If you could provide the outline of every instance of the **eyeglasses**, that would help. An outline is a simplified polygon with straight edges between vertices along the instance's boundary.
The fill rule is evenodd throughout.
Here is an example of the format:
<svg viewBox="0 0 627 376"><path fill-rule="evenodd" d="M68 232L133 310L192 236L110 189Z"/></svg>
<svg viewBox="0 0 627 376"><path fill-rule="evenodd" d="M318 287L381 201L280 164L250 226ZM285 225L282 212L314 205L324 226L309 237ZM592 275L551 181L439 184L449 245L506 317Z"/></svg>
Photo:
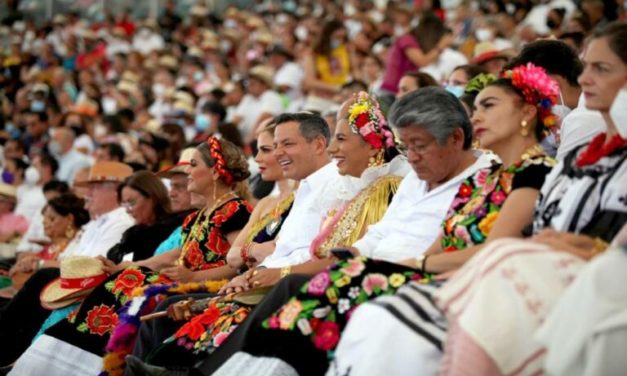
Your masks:
<svg viewBox="0 0 627 376"><path fill-rule="evenodd" d="M132 199L121 203L121 205L124 209L128 210L132 210L133 208L137 206L139 199Z"/></svg>

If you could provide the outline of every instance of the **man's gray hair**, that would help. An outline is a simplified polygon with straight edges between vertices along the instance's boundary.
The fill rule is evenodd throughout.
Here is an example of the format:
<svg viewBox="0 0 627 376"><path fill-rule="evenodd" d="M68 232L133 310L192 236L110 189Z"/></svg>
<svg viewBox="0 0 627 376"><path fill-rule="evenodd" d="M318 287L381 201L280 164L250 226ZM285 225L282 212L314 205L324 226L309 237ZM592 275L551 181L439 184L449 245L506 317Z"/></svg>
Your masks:
<svg viewBox="0 0 627 376"><path fill-rule="evenodd" d="M454 95L439 87L425 87L409 93L397 100L390 109L388 122L394 127L399 128L414 126L423 128L435 138L439 144L444 144L452 133L459 127L464 131L464 149L469 149L472 143L472 127L467 114L460 101Z"/></svg>

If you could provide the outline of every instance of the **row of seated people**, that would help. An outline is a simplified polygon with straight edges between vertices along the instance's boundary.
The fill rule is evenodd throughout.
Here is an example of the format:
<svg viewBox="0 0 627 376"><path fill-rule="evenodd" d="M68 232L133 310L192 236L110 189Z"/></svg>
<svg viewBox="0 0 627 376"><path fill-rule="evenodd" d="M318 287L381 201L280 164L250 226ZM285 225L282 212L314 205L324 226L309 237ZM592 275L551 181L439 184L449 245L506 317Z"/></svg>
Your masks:
<svg viewBox="0 0 627 376"><path fill-rule="evenodd" d="M305 113L280 115L258 133L259 161L264 179L277 181L278 194L263 200L252 210L242 183L248 176L244 155L227 141L211 138L196 148L178 175L200 209L187 216L164 252L143 260L119 261L126 252L124 240L110 251L110 259L64 257L59 269L44 268L34 274L0 316L0 331L32 340L49 312L42 307L57 308L31 346L6 344L5 364L16 360L12 374L121 374L309 374L456 373L535 373L545 369L561 374L620 370L624 361L615 351L598 352L619 340L620 322L598 328L595 318L614 319L622 309L593 303L601 298L590 285L606 270L618 273L626 254L613 249L585 266L613 240L619 245L627 211L627 146L624 119L624 87L627 83L626 24L615 23L592 37L584 58L586 66L579 79L588 109L599 111L606 123L604 132L572 149L557 164L539 145L546 136L554 133L559 122L552 110L560 95L560 86L540 67L530 63L512 67L499 78L477 77L471 118L458 99L440 88L423 88L396 101L385 119L375 99L362 92L342 105L332 141L327 124L319 116ZM159 202L158 178L140 172L126 179L107 179L92 170L88 208L103 204L97 197L120 190L123 203L138 225L157 222ZM559 315L583 304L572 290L579 287L590 312L570 321ZM81 287L72 271L94 262L101 266ZM161 231L153 237L138 236L136 248L155 247L172 231ZM602 281L612 299L621 300L624 295L611 279ZM166 310L168 316L138 324L138 316ZM593 343L601 347L590 350L587 341L601 329L609 334ZM559 346L569 334L574 340L566 355ZM77 243L89 240L90 221ZM397 149L396 136L406 148L404 155ZM26 323L23 309L32 308ZM142 174L146 183L133 184Z"/></svg>

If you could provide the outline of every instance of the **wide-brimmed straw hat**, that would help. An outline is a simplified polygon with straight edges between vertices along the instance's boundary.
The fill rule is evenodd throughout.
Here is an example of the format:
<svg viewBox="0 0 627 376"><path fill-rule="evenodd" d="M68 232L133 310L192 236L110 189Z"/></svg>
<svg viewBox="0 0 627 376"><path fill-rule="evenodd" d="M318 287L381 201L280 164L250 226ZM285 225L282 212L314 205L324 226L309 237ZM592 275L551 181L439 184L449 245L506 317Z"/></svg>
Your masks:
<svg viewBox="0 0 627 376"><path fill-rule="evenodd" d="M16 200L17 190L15 186L4 183L0 183L0 195L14 201Z"/></svg>
<svg viewBox="0 0 627 376"><path fill-rule="evenodd" d="M125 163L104 161L102 162L98 162L93 165L90 170L88 179L86 181L74 183L76 184L74 185L85 186L91 183L97 183L108 182L121 183L129 176L133 174L132 168Z"/></svg>
<svg viewBox="0 0 627 376"><path fill-rule="evenodd" d="M510 56L504 51L497 49L493 43L489 42L483 42L476 45L474 49L474 56L472 60L471 59L472 64L479 65L491 60L498 59L509 60Z"/></svg>
<svg viewBox="0 0 627 376"><path fill-rule="evenodd" d="M43 307L49 309L57 309L71 304L80 300L89 293L96 287L106 280L107 275L104 271L102 262L98 259L92 257L82 256L69 256L61 261L60 266L60 277L52 281L41 291L40 300Z"/></svg>

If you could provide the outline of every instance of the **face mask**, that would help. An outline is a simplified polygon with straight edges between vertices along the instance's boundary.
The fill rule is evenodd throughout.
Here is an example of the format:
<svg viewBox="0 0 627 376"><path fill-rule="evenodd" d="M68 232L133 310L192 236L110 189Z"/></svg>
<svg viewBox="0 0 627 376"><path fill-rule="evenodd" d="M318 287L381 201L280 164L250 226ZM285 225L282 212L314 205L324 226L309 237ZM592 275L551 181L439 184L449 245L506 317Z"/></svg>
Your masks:
<svg viewBox="0 0 627 376"><path fill-rule="evenodd" d="M560 125L563 120L572 110L564 104L562 95L560 90L559 94L560 100L560 104L557 104L552 107L552 113L558 117L558 121Z"/></svg>
<svg viewBox="0 0 627 376"><path fill-rule="evenodd" d="M103 137L107 132L107 128L105 125L101 124L96 124L94 128L94 136L97 137Z"/></svg>
<svg viewBox="0 0 627 376"><path fill-rule="evenodd" d="M30 106L30 110L34 112L44 112L46 105L45 107L45 102L38 100L32 100Z"/></svg>
<svg viewBox="0 0 627 376"><path fill-rule="evenodd" d="M220 48L222 52L227 53L231 50L232 46L231 42L227 40L221 40L220 43Z"/></svg>
<svg viewBox="0 0 627 376"><path fill-rule="evenodd" d="M397 38L398 37L403 35L405 31L403 27L399 25L396 25L394 29L394 34Z"/></svg>
<svg viewBox="0 0 627 376"><path fill-rule="evenodd" d="M301 41L303 41L307 39L308 37L308 32L307 28L301 25L295 28L294 33L297 39Z"/></svg>
<svg viewBox="0 0 627 376"><path fill-rule="evenodd" d="M460 86L445 85L444 89L456 96L458 98L460 98L464 93L464 87Z"/></svg>
<svg viewBox="0 0 627 376"><path fill-rule="evenodd" d="M195 118L195 128L200 132L204 132L208 130L210 128L211 124L211 120L209 116L204 114L197 114Z"/></svg>
<svg viewBox="0 0 627 376"><path fill-rule="evenodd" d="M621 89L616 96L612 105L610 108L609 115L622 138L627 140L627 90Z"/></svg>
<svg viewBox="0 0 627 376"><path fill-rule="evenodd" d="M152 85L152 89L153 95L157 98L162 98L165 93L166 87L165 89L165 85L158 83L156 83Z"/></svg>
<svg viewBox="0 0 627 376"><path fill-rule="evenodd" d="M14 174L6 170L2 172L2 179L4 183L8 184L12 184L14 180Z"/></svg>
<svg viewBox="0 0 627 376"><path fill-rule="evenodd" d="M117 111L117 103L115 99L110 97L104 97L102 100L103 113L108 114L115 114Z"/></svg>
<svg viewBox="0 0 627 376"><path fill-rule="evenodd" d="M340 47L342 43L342 41L338 39L331 39L330 45L332 49L334 49Z"/></svg>
<svg viewBox="0 0 627 376"><path fill-rule="evenodd" d="M50 153L54 156L58 158L61 154L62 150L61 151L61 146L58 142L54 141L51 141L48 146L48 149Z"/></svg>
<svg viewBox="0 0 627 376"><path fill-rule="evenodd" d="M225 21L224 24L225 27L228 28L232 29L237 27L237 23L236 21L232 19L229 19Z"/></svg>
<svg viewBox="0 0 627 376"><path fill-rule="evenodd" d="M40 178L40 175L38 171L35 167L31 166L25 170L25 182L30 185L36 185Z"/></svg>
<svg viewBox="0 0 627 376"><path fill-rule="evenodd" d="M204 76L203 72L199 71L198 71L194 73L193 78L195 82L198 82L203 80Z"/></svg>
<svg viewBox="0 0 627 376"><path fill-rule="evenodd" d="M480 28L475 31L475 35L478 41L483 42L488 41L492 39L493 35L491 30L486 28Z"/></svg>

